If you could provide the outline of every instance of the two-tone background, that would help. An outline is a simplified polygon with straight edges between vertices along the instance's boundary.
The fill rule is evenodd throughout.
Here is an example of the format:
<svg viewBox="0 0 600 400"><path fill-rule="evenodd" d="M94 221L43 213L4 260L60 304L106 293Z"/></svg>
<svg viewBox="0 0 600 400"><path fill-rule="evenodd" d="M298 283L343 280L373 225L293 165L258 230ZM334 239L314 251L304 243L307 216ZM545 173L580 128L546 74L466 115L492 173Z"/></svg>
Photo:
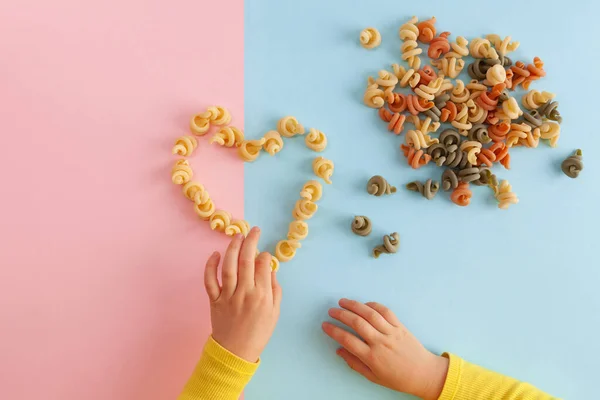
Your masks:
<svg viewBox="0 0 600 400"><path fill-rule="evenodd" d="M8 399L175 399L197 360L210 329L201 271L205 260L214 249L224 250L227 240L198 220L178 188L170 183L170 147L176 137L187 133L189 116L215 103L227 106L248 137L260 137L284 115L294 115L305 125L323 130L330 140L325 156L335 161L334 185L327 186L317 214L310 222L310 235L293 261L282 266L279 277L284 289L283 315L258 373L246 391L246 399L397 399L399 395L374 386L350 371L334 353L335 345L319 331L327 309L341 296L384 302L434 351L452 351L472 361L531 382L562 398L594 399L600 322L598 239L598 120L596 67L600 61L594 18L600 8L591 0L550 5L547 1L504 1L501 5L477 1L404 3L390 0L371 2L332 0L113 1L24 0L0 3L0 397ZM475 189L471 207L455 207L443 193L430 202L403 190L388 198L372 198L363 191L367 178L380 173L399 187L413 179L439 178L441 171L433 166L411 171L397 148L403 140L388 133L374 111L361 104L367 77L399 60L398 27L412 15L438 17L438 28L469 38L491 32L521 40L515 59L543 58L549 75L533 87L557 93L565 123L558 148L514 149L511 171L498 170L499 177L509 179L522 202L508 211L498 210L486 187ZM234 152L201 142L192 163L198 178L207 187L218 206L263 228L262 249L270 250L285 234L301 184L312 177L311 152L295 137L276 157L262 156L253 164L243 165ZM375 261L368 254L381 235L395 231L401 234L401 252ZM578 181L570 180L560 173L559 162L579 146L584 150L585 169ZM358 46L359 31L370 25L380 29L384 44L369 52ZM374 223L374 234L366 239L352 235L348 225L355 214L369 215Z"/></svg>

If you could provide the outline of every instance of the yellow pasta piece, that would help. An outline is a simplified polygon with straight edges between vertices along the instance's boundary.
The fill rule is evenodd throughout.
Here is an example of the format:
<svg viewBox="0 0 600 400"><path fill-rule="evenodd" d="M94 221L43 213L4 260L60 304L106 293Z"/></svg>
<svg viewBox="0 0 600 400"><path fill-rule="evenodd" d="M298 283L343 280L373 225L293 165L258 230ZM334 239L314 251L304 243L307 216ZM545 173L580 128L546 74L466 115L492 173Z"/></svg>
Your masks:
<svg viewBox="0 0 600 400"><path fill-rule="evenodd" d="M431 64L435 66L443 75L448 77L454 79L459 76L465 65L465 61L461 58L451 57L448 57L437 60L432 60Z"/></svg>
<svg viewBox="0 0 600 400"><path fill-rule="evenodd" d="M326 159L323 157L317 157L313 160L312 167L313 165L313 170L316 176L324 180L328 184L332 184L331 178L333 174L334 170L334 163L330 160Z"/></svg>
<svg viewBox="0 0 600 400"><path fill-rule="evenodd" d="M360 38L360 42L363 47L367 49L372 49L378 47L381 43L381 35L379 31L375 28L370 27L361 31Z"/></svg>
<svg viewBox="0 0 600 400"><path fill-rule="evenodd" d="M281 135L276 131L268 131L264 136L265 141L263 145L263 149L272 156L281 151L284 144Z"/></svg>
<svg viewBox="0 0 600 400"><path fill-rule="evenodd" d="M472 123L479 124L483 123L486 119L488 115L488 111L484 109L477 103L471 98L467 101L466 106L468 110L468 121Z"/></svg>
<svg viewBox="0 0 600 400"><path fill-rule="evenodd" d="M464 141L460 146L460 150L467 153L467 160L473 165L477 165L477 156L480 152L482 147L482 143L475 141Z"/></svg>
<svg viewBox="0 0 600 400"><path fill-rule="evenodd" d="M301 246L300 242L295 240L283 240L278 242L276 246L275 255L280 262L287 262L291 260L295 256L296 252Z"/></svg>
<svg viewBox="0 0 600 400"><path fill-rule="evenodd" d="M270 266L272 271L275 272L279 270L280 263L278 258L273 255L272 254Z"/></svg>
<svg viewBox="0 0 600 400"><path fill-rule="evenodd" d="M206 192L203 185L197 182L189 181L183 187L183 192L185 197L190 200L194 202L197 197L197 196L201 196L201 194Z"/></svg>
<svg viewBox="0 0 600 400"><path fill-rule="evenodd" d="M308 224L305 222L300 220L296 220L290 223L287 236L288 240L302 240L306 238L308 234Z"/></svg>
<svg viewBox="0 0 600 400"><path fill-rule="evenodd" d="M399 30L399 36L404 42L401 47L402 59L408 62L410 68L417 70L420 68L421 60L419 56L423 50L418 47L417 39L419 34L419 31L417 26L418 18L414 15L410 20L401 26Z"/></svg>
<svg viewBox="0 0 600 400"><path fill-rule="evenodd" d="M515 120L524 113L520 108L517 101L514 97L510 97L502 103L502 109L495 114L501 120L509 119L510 120Z"/></svg>
<svg viewBox="0 0 600 400"><path fill-rule="evenodd" d="M250 226L248 222L244 220L233 220L225 229L225 234L230 237L235 235L238 234L242 234L243 236L247 236L250 230Z"/></svg>
<svg viewBox="0 0 600 400"><path fill-rule="evenodd" d="M506 78L506 70L501 64L497 64L488 69L486 76L486 81L488 82L483 82L492 86L505 82Z"/></svg>
<svg viewBox="0 0 600 400"><path fill-rule="evenodd" d="M375 80L375 83L380 86L386 89L390 88L394 88L398 82L398 78L396 75L385 70L381 70L380 72L379 70L379 78Z"/></svg>
<svg viewBox="0 0 600 400"><path fill-rule="evenodd" d="M173 183L180 185L186 184L192 179L193 175L193 171L187 160L180 159L176 161L176 162L172 170L172 179Z"/></svg>
<svg viewBox="0 0 600 400"><path fill-rule="evenodd" d="M308 148L314 151L320 152L326 149L327 143L327 139L326 135L322 132L314 128L310 128L309 132L305 138L305 143Z"/></svg>
<svg viewBox="0 0 600 400"><path fill-rule="evenodd" d="M243 131L235 127L229 126L220 128L218 132L210 139L209 143L211 144L215 143L227 147L232 147L234 146L239 147L244 140L244 135Z"/></svg>
<svg viewBox="0 0 600 400"><path fill-rule="evenodd" d="M406 134L405 140L407 145L415 148L415 150L419 150L423 148L427 148L433 144L440 142L437 138L432 138L427 134L423 133L422 131L416 130L409 130Z"/></svg>
<svg viewBox="0 0 600 400"><path fill-rule="evenodd" d="M432 118L428 117L421 121L417 115L409 115L405 121L412 123L415 127L417 131L418 130L425 134L432 132L437 132L441 125L440 122L432 122Z"/></svg>
<svg viewBox="0 0 600 400"><path fill-rule="evenodd" d="M219 106L212 106L207 108L206 112L194 115L190 122L190 127L193 133L197 135L204 135L208 131L210 124L219 125L224 125L228 124L231 120L231 115L227 109L223 107Z"/></svg>
<svg viewBox="0 0 600 400"><path fill-rule="evenodd" d="M238 149L238 153L241 159L246 162L250 162L255 161L258 157L263 146L265 142L265 138L262 138L258 140L244 140Z"/></svg>
<svg viewBox="0 0 600 400"><path fill-rule="evenodd" d="M372 108L380 108L385 104L384 97L384 91L378 88L377 83L368 87L365 92L363 99L366 105Z"/></svg>
<svg viewBox="0 0 600 400"><path fill-rule="evenodd" d="M195 203L194 205L194 209L197 214L201 219L205 220L209 220L212 215L214 214L215 210L215 206L213 202L210 198L208 198L202 203Z"/></svg>
<svg viewBox="0 0 600 400"><path fill-rule="evenodd" d="M186 156L190 156L197 147L198 143L195 137L191 136L182 136L176 140L175 144L172 150L172 154L174 154L186 157Z"/></svg>
<svg viewBox="0 0 600 400"><path fill-rule="evenodd" d="M540 128L541 139L549 140L550 147L556 147L558 140L560 136L561 129L559 124L554 122L544 122Z"/></svg>
<svg viewBox="0 0 600 400"><path fill-rule="evenodd" d="M508 36L503 39L501 39L499 35L495 34L490 34L485 37L493 44L498 54L502 55L506 55L507 53L515 51L519 47L520 43L516 41L511 43L511 36Z"/></svg>
<svg viewBox="0 0 600 400"><path fill-rule="evenodd" d="M224 232L226 227L230 225L231 221L231 215L229 212L222 210L217 210L209 217L210 227L211 229L220 232Z"/></svg>
<svg viewBox="0 0 600 400"><path fill-rule="evenodd" d="M306 220L311 218L315 214L318 209L318 205L310 200L302 199L297 201L293 210L292 215L295 220Z"/></svg>
<svg viewBox="0 0 600 400"><path fill-rule="evenodd" d="M470 98L470 91L466 87L463 81L459 79L456 79L454 88L450 96L451 101L457 104L466 103Z"/></svg>
<svg viewBox="0 0 600 400"><path fill-rule="evenodd" d="M474 38L471 42L469 46L470 53L473 58L489 58L488 55L491 47L491 43L488 39L480 38Z"/></svg>
<svg viewBox="0 0 600 400"><path fill-rule="evenodd" d="M306 182L303 187L300 193L301 198L315 202L319 200L322 196L322 186L319 182L314 180L309 180L311 181Z"/></svg>
<svg viewBox="0 0 600 400"><path fill-rule="evenodd" d="M546 91L540 92L536 90L531 90L525 94L522 99L522 103L525 108L529 110L533 110L539 108L539 107L555 97L555 94Z"/></svg>
<svg viewBox="0 0 600 400"><path fill-rule="evenodd" d="M455 42L450 43L452 50L444 55L444 57L449 58L460 58L465 57L469 55L468 40L461 36L458 36Z"/></svg>
<svg viewBox="0 0 600 400"><path fill-rule="evenodd" d="M410 85L413 88L419 84L420 80L420 75L413 69L406 70L404 67L397 64L392 64L393 74L399 79L399 83L402 88L406 87Z"/></svg>
<svg viewBox="0 0 600 400"><path fill-rule="evenodd" d="M303 135L305 131L304 127L300 124L296 118L292 116L287 116L280 119L278 123L278 127L277 130L282 136L287 137L292 137L298 134Z"/></svg>
<svg viewBox="0 0 600 400"><path fill-rule="evenodd" d="M518 204L519 200L515 193L512 191L512 187L508 181L504 180L498 187L494 187L495 195L496 200L499 202L498 207L501 209L508 209L511 204Z"/></svg>

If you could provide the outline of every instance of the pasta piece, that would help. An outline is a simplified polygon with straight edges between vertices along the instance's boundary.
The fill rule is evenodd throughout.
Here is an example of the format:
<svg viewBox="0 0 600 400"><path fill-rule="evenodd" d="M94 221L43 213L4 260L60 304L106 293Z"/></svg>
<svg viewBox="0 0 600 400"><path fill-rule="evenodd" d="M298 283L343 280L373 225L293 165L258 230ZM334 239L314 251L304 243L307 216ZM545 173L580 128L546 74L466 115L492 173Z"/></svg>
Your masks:
<svg viewBox="0 0 600 400"><path fill-rule="evenodd" d="M226 227L230 225L232 217L230 213L226 211L222 210L217 210L210 216L209 220L211 229L220 232L225 232Z"/></svg>
<svg viewBox="0 0 600 400"><path fill-rule="evenodd" d="M194 209L197 215L202 219L208 221L210 218L215 212L215 206L212 200L208 197L205 202L199 203L195 203L194 205Z"/></svg>
<svg viewBox="0 0 600 400"><path fill-rule="evenodd" d="M508 36L502 39L498 35L494 34L490 34L485 37L493 44L498 54L502 55L506 55L507 53L515 51L519 47L520 43L516 41L514 42L510 42L512 37Z"/></svg>
<svg viewBox="0 0 600 400"><path fill-rule="evenodd" d="M493 152L495 157L495 161L500 163L502 165L507 169L510 169L510 156L508 152L508 148L505 143L499 142L494 144L488 149Z"/></svg>
<svg viewBox="0 0 600 400"><path fill-rule="evenodd" d="M275 272L279 270L280 264L279 260L276 256L272 255L271 256L271 264L270 262L271 271Z"/></svg>
<svg viewBox="0 0 600 400"><path fill-rule="evenodd" d="M302 199L297 201L293 210L292 215L295 220L306 220L312 218L318 209L318 205L310 200Z"/></svg>
<svg viewBox="0 0 600 400"><path fill-rule="evenodd" d="M550 147L556 147L558 140L560 136L560 126L558 123L550 122L545 122L540 128L541 139L549 140Z"/></svg>
<svg viewBox="0 0 600 400"><path fill-rule="evenodd" d="M461 36L458 36L455 42L450 43L452 50L445 55L446 58L453 58L451 57L460 58L465 57L469 55L468 40Z"/></svg>
<svg viewBox="0 0 600 400"><path fill-rule="evenodd" d="M471 164L468 162L467 153L458 149L458 145L452 145L447 148L448 154L444 165L451 168L457 168L461 169L466 168Z"/></svg>
<svg viewBox="0 0 600 400"><path fill-rule="evenodd" d="M321 152L326 149L327 143L327 139L326 135L322 132L314 128L310 128L309 132L305 138L305 143L308 148L316 152Z"/></svg>
<svg viewBox="0 0 600 400"><path fill-rule="evenodd" d="M230 237L234 236L241 233L244 237L247 236L250 230L250 226L248 222L244 220L232 220L230 224L226 226L225 230L225 234Z"/></svg>
<svg viewBox="0 0 600 400"><path fill-rule="evenodd" d="M420 22L417 26L419 31L418 40L424 43L430 43L435 36L436 32L435 26L436 18L432 17L431 19L424 21Z"/></svg>
<svg viewBox="0 0 600 400"><path fill-rule="evenodd" d="M306 182L303 187L300 193L300 197L307 200L314 202L318 201L322 196L322 186L319 182L314 180L309 180L311 181Z"/></svg>
<svg viewBox="0 0 600 400"><path fill-rule="evenodd" d="M431 145L439 142L438 138L433 138L427 134L425 134L421 131L417 130L408 130L405 139L407 145L414 148L415 150L419 150L423 148L427 148Z"/></svg>
<svg viewBox="0 0 600 400"><path fill-rule="evenodd" d="M379 197L385 194L388 195L396 192L396 188L390 185L386 179L381 176L377 175L369 179L367 186L367 192L372 195Z"/></svg>
<svg viewBox="0 0 600 400"><path fill-rule="evenodd" d="M425 66L417 71L417 72L420 76L420 83L424 85L428 85L433 81L435 81L438 77L438 76L432 67L428 65L425 65ZM442 81L437 85L440 86L443 81L443 77L442 76ZM433 94L437 93L438 89L436 91L430 92Z"/></svg>
<svg viewBox="0 0 600 400"><path fill-rule="evenodd" d="M196 197L203 198L203 193L207 193L202 184L190 181L183 185L183 191L184 195L187 199L195 202Z"/></svg>
<svg viewBox="0 0 600 400"><path fill-rule="evenodd" d="M496 160L496 156L495 154L491 149L487 148L482 148L480 153L477 156L477 165L486 165L486 166L491 168Z"/></svg>
<svg viewBox="0 0 600 400"><path fill-rule="evenodd" d="M542 115L548 119L554 121L558 122L559 124L562 123L562 118L558 110L559 102L549 100L549 101L539 107L537 111Z"/></svg>
<svg viewBox="0 0 600 400"><path fill-rule="evenodd" d="M423 120L419 119L418 116L411 115L406 119L414 125L416 129L424 134L429 133L437 132L440 127L441 126L439 122L432 122L432 118L428 117ZM428 111L432 110L433 108L429 110ZM431 140L435 141L434 139Z"/></svg>
<svg viewBox="0 0 600 400"><path fill-rule="evenodd" d="M477 165L477 155L481 152L482 143L475 141L465 141L460 144L459 150L467 152L467 158L468 162L472 165Z"/></svg>
<svg viewBox="0 0 600 400"><path fill-rule="evenodd" d="M437 60L432 60L431 62L443 75L453 79L457 78L463 69L465 65L465 61L461 58L451 57L447 57Z"/></svg>
<svg viewBox="0 0 600 400"><path fill-rule="evenodd" d="M428 200L433 199L437 193L439 189L439 182L433 182L432 179L428 179L424 184L418 181L415 181L407 184L406 187L408 190L420 193L424 197Z"/></svg>
<svg viewBox="0 0 600 400"><path fill-rule="evenodd" d="M395 87L398 82L398 77L388 71L384 70L380 70L382 71L379 71L379 75L378 79L375 80L375 83L380 86L387 90L392 89Z"/></svg>
<svg viewBox="0 0 600 400"><path fill-rule="evenodd" d="M185 157L191 155L198 145L196 138L192 136L182 136L176 140L175 144L172 150L172 154L174 154Z"/></svg>
<svg viewBox="0 0 600 400"><path fill-rule="evenodd" d="M435 96L439 91L443 83L444 79L443 77L439 77L431 81L427 85L423 84L415 89L415 93L420 97L424 99L429 101L434 100ZM423 78L420 79L424 82Z"/></svg>
<svg viewBox="0 0 600 400"><path fill-rule="evenodd" d="M361 31L360 38L360 42L362 46L367 49L372 49L378 47L381 43L381 35L379 31L375 28L370 27Z"/></svg>
<svg viewBox="0 0 600 400"><path fill-rule="evenodd" d="M432 59L437 59L450 51L450 44L448 40L448 36L450 35L450 32L441 32L439 36L432 39L429 46L428 52L428 56Z"/></svg>
<svg viewBox="0 0 600 400"><path fill-rule="evenodd" d="M378 258L382 254L392 254L396 253L399 249L400 245L400 241L399 234L395 232L389 235L385 235L383 238L383 244L375 247L372 252L374 258Z"/></svg>
<svg viewBox="0 0 600 400"><path fill-rule="evenodd" d="M458 177L460 181L466 183L470 183L476 181L480 179L480 169L477 167L469 167L461 169L458 173Z"/></svg>
<svg viewBox="0 0 600 400"><path fill-rule="evenodd" d="M403 67L396 64L392 64L393 71L395 76L399 79L399 83L402 88L409 86L412 88L416 87L419 84L421 76L415 69L411 69L407 70Z"/></svg>
<svg viewBox="0 0 600 400"><path fill-rule="evenodd" d="M431 156L431 159L435 162L437 166L441 166L445 163L447 156L447 151L446 146L440 143L437 143L427 148L427 154Z"/></svg>
<svg viewBox="0 0 600 400"><path fill-rule="evenodd" d="M182 185L188 183L192 179L193 175L193 171L187 160L183 159L178 159L175 163L174 167L172 169L172 182L175 184Z"/></svg>
<svg viewBox="0 0 600 400"><path fill-rule="evenodd" d="M387 95L386 100L388 104L389 110L393 113L400 113L404 111L407 107L406 97L404 94L391 92ZM385 108L381 108L380 111L382 110L387 111ZM385 121L388 122L390 121Z"/></svg>
<svg viewBox="0 0 600 400"><path fill-rule="evenodd" d="M472 57L477 59L488 58L489 53L491 46L491 44L489 40L482 38L476 38L471 41L469 47L470 53Z"/></svg>
<svg viewBox="0 0 600 400"><path fill-rule="evenodd" d="M210 139L209 143L211 144L215 143L222 146L229 147L239 147L244 140L244 135L243 131L235 127L228 126L220 128L218 132Z"/></svg>
<svg viewBox="0 0 600 400"><path fill-rule="evenodd" d="M287 236L288 240L302 240L306 238L308 234L308 225L306 222L299 220L295 220L290 223Z"/></svg>
<svg viewBox="0 0 600 400"><path fill-rule="evenodd" d="M466 87L463 81L457 78L456 84L453 90L452 90L450 98L453 103L459 104L467 102L470 98L470 91Z"/></svg>
<svg viewBox="0 0 600 400"><path fill-rule="evenodd" d="M512 191L512 187L508 181L504 180L499 186L494 188L496 200L499 202L498 207L501 209L507 209L513 204L518 204L519 200L515 193Z"/></svg>
<svg viewBox="0 0 600 400"><path fill-rule="evenodd" d="M574 154L566 158L561 164L561 168L564 174L571 178L577 178L584 167L582 159L582 152L579 148Z"/></svg>
<svg viewBox="0 0 600 400"><path fill-rule="evenodd" d="M417 150L413 147L402 144L400 147L404 154L407 159L408 165L410 165L413 169L417 169L427 164L431 161L431 155L427 154L422 150Z"/></svg>
<svg viewBox="0 0 600 400"><path fill-rule="evenodd" d="M332 184L331 178L333 174L334 170L334 163L330 160L326 159L323 157L316 157L313 161L312 166L314 172L316 176L322 179L328 184Z"/></svg>
<svg viewBox="0 0 600 400"><path fill-rule="evenodd" d="M206 112L194 115L190 122L190 127L193 133L197 135L204 135L208 131L210 124L219 125L226 125L230 123L231 119L231 115L227 109L223 107L219 106L210 106Z"/></svg>
<svg viewBox="0 0 600 400"><path fill-rule="evenodd" d="M278 123L277 131L283 136L289 138L299 134L299 135L303 135L305 132L303 125L301 125L295 117L287 116L280 119Z"/></svg>
<svg viewBox="0 0 600 400"><path fill-rule="evenodd" d="M455 172L451 169L447 168L442 175L442 188L444 191L448 191L456 189L458 187L459 181L458 177Z"/></svg>
<svg viewBox="0 0 600 400"><path fill-rule="evenodd" d="M502 65L496 64L487 70L486 74L487 82L489 82L489 85L492 86L505 82L506 78L506 71Z"/></svg>
<svg viewBox="0 0 600 400"><path fill-rule="evenodd" d="M372 225L370 219L365 216L355 216L352 222L351 227L353 233L360 236L367 236L371 233L372 229Z"/></svg>
<svg viewBox="0 0 600 400"><path fill-rule="evenodd" d="M278 242L276 246L275 255L277 259L281 262L288 262L296 255L296 250L301 247L301 243L296 240L283 240Z"/></svg>
<svg viewBox="0 0 600 400"><path fill-rule="evenodd" d="M415 24L419 21L417 17L413 17L406 23L402 25L399 31L399 36L404 42L401 47L402 59L408 62L410 68L417 70L420 68L421 60L419 56L423 50L418 47L417 39L419 34L418 28Z"/></svg>
<svg viewBox="0 0 600 400"><path fill-rule="evenodd" d="M265 138L262 138L258 140L244 140L238 149L238 153L241 159L246 162L251 162L256 160L260 154L260 149L261 151L263 145L265 144L266 140Z"/></svg>
<svg viewBox="0 0 600 400"><path fill-rule="evenodd" d="M524 94L522 99L522 103L525 108L529 110L533 110L537 109L549 101L555 98L555 94L546 91L540 92L536 90L532 90Z"/></svg>
<svg viewBox="0 0 600 400"><path fill-rule="evenodd" d="M457 145L459 144L461 139L459 133L452 129L445 129L440 135L439 140L443 145L447 147L453 145Z"/></svg>
<svg viewBox="0 0 600 400"><path fill-rule="evenodd" d="M366 105L372 108L380 108L385 104L384 98L385 94L383 90L379 89L375 83L374 85L369 86L365 92L363 100Z"/></svg>
<svg viewBox="0 0 600 400"><path fill-rule="evenodd" d="M413 115L417 115L422 112L426 111L434 107L434 103L414 95L408 95L406 99L407 99L407 108L409 112Z"/></svg>
<svg viewBox="0 0 600 400"><path fill-rule="evenodd" d="M379 109L379 116L383 121L388 122L388 130L394 132L397 136L403 131L405 120L406 122L406 116L397 112L393 114L389 111L383 107Z"/></svg>
<svg viewBox="0 0 600 400"><path fill-rule="evenodd" d="M472 192L469 188L469 184L463 182L458 185L454 190L451 195L451 201L460 206L467 206L470 204L470 200L472 196Z"/></svg>
<svg viewBox="0 0 600 400"><path fill-rule="evenodd" d="M486 125L479 123L474 125L469 132L468 137L469 141L477 141L483 144L486 144L492 141L488 134L488 129Z"/></svg>
<svg viewBox="0 0 600 400"><path fill-rule="evenodd" d="M276 131L268 131L263 137L265 140L263 144L263 149L272 156L280 152L284 144L281 135Z"/></svg>
<svg viewBox="0 0 600 400"><path fill-rule="evenodd" d="M477 124L482 124L487 119L488 111L483 108L477 103L470 99L466 103L468 117L467 118L469 122Z"/></svg>
<svg viewBox="0 0 600 400"><path fill-rule="evenodd" d="M458 113L455 118L450 124L457 129L462 136L468 136L468 131L472 128L472 124L469 120L468 107L466 104L461 104ZM468 100L471 101L473 100Z"/></svg>
<svg viewBox="0 0 600 400"><path fill-rule="evenodd" d="M501 112L497 113L497 116L501 119L506 119L515 120L524 113L520 108L515 98L511 97L502 103L502 108Z"/></svg>

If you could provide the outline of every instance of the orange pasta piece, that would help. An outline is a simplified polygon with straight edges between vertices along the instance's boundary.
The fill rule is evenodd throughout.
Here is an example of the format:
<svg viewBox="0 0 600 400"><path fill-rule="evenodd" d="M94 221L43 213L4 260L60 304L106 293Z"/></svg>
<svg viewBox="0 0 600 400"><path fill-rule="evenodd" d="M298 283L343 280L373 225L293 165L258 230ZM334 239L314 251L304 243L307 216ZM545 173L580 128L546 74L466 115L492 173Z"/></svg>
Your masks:
<svg viewBox="0 0 600 400"><path fill-rule="evenodd" d="M432 67L428 65L417 71L420 76L420 84L429 85L429 83L437 78L437 74L436 73Z"/></svg>
<svg viewBox="0 0 600 400"><path fill-rule="evenodd" d="M417 115L421 112L427 111L433 107L434 103L421 98L415 95L407 95L406 99L407 101L407 108L409 112L413 115Z"/></svg>
<svg viewBox="0 0 600 400"><path fill-rule="evenodd" d="M462 182L455 188L450 197L452 201L456 204L460 206L467 206L470 204L470 200L472 196L472 192L469 188L469 183Z"/></svg>
<svg viewBox="0 0 600 400"><path fill-rule="evenodd" d="M408 163L413 169L417 169L424 165L428 164L431 160L431 156L427 154L421 149L417 151L413 147L403 144L400 146L404 154L407 159Z"/></svg>
<svg viewBox="0 0 600 400"><path fill-rule="evenodd" d="M487 148L482 148L477 156L478 165L486 164L488 167L492 167L493 163L496 159L496 156L493 151Z"/></svg>
<svg viewBox="0 0 600 400"><path fill-rule="evenodd" d="M507 69L506 72L506 78L505 82L506 88L511 89L513 86L513 81L514 73L511 69Z"/></svg>
<svg viewBox="0 0 600 400"><path fill-rule="evenodd" d="M442 32L436 37L431 40L428 51L428 56L433 59L437 59L450 51L450 44L448 40L448 36L450 35L450 32Z"/></svg>
<svg viewBox="0 0 600 400"><path fill-rule="evenodd" d="M490 93L486 91L484 92L483 92L477 97L476 102L480 107L488 111L493 111L495 110L498 103L498 102L497 98L493 99L491 98L493 93Z"/></svg>
<svg viewBox="0 0 600 400"><path fill-rule="evenodd" d="M435 26L436 18L432 17L431 19L418 23L417 26L419 33L418 40L424 43L430 43L436 34L436 30Z"/></svg>
<svg viewBox="0 0 600 400"><path fill-rule="evenodd" d="M501 142L497 142L492 145L489 149L491 151L495 154L495 162L499 162L502 165L507 169L510 169L510 156L508 152L508 148L505 143Z"/></svg>
<svg viewBox="0 0 600 400"><path fill-rule="evenodd" d="M501 122L494 125L491 125L488 129L488 133L491 139L495 142L501 142L505 140L507 135L509 132L511 127L509 123Z"/></svg>
<svg viewBox="0 0 600 400"><path fill-rule="evenodd" d="M496 112L494 111L489 111L487 116L486 121L488 124L493 125L497 124L499 122L499 118L496 116Z"/></svg>
<svg viewBox="0 0 600 400"><path fill-rule="evenodd" d="M447 101L446 104L441 111L440 120L442 122L450 122L454 121L458 113L458 111L457 107L455 103L451 101Z"/></svg>
<svg viewBox="0 0 600 400"><path fill-rule="evenodd" d="M388 105L389 109L393 112L398 113L402 112L406 109L407 105L406 99L406 95L399 93L394 93L390 92L387 97Z"/></svg>
<svg viewBox="0 0 600 400"><path fill-rule="evenodd" d="M382 120L389 123L388 126L388 130L393 131L397 135L401 133L403 129L404 122L406 121L406 116L399 113L393 113L382 107L379 111L379 115Z"/></svg>

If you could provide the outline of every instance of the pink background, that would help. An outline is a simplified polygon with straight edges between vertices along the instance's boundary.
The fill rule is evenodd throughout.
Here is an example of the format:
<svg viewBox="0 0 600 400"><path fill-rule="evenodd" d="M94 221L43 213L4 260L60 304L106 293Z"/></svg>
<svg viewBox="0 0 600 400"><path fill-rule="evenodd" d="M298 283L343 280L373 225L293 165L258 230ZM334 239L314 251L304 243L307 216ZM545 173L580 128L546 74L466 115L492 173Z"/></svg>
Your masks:
<svg viewBox="0 0 600 400"><path fill-rule="evenodd" d="M0 4L0 149L0 286L0 399L175 399L197 360L210 327L202 280L203 263L211 251L224 248L226 241L196 218L189 201L184 199L180 188L170 183L171 146L176 137L188 132L188 117L214 103L228 106L234 116L233 124L243 127L243 1L155 0L17 0ZM209 146L203 139L192 163L200 181L208 188L218 207L243 216L243 166L230 151Z"/></svg>

